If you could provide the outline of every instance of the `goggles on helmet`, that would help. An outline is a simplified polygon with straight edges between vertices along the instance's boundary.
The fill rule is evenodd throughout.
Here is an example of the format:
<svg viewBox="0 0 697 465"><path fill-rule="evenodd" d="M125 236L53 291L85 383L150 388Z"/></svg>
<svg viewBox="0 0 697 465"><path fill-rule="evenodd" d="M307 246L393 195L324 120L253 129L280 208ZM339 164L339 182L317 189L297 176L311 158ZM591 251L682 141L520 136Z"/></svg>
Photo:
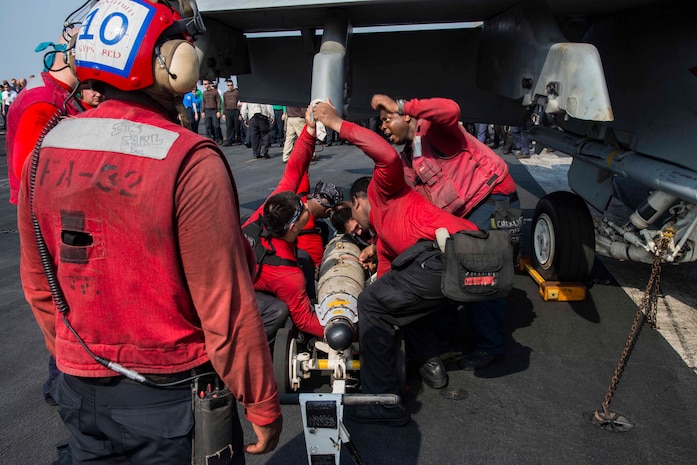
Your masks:
<svg viewBox="0 0 697 465"><path fill-rule="evenodd" d="M297 200L295 210L292 216L287 223L283 226L282 231L287 231L291 226L294 222L298 221L304 210L305 206L302 200L299 196L295 196Z"/></svg>

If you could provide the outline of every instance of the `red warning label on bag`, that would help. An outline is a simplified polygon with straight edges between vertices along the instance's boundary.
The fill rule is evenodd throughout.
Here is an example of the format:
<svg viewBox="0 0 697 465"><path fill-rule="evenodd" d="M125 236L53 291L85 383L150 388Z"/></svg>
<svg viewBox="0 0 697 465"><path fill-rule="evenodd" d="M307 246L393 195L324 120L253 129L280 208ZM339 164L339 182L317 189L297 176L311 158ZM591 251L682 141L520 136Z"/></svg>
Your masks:
<svg viewBox="0 0 697 465"><path fill-rule="evenodd" d="M492 275L480 275L476 276L468 276L464 278L463 285L464 287L473 286L494 286L496 283L496 277Z"/></svg>

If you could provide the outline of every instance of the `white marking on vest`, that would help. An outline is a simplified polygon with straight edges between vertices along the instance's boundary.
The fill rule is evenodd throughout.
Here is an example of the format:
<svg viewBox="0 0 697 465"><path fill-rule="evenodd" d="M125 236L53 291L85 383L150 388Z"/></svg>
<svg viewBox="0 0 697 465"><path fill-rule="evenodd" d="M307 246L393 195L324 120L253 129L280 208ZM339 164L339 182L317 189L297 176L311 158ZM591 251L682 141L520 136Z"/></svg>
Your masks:
<svg viewBox="0 0 697 465"><path fill-rule="evenodd" d="M119 119L103 118L71 118L64 120L48 133L43 142L42 148L50 147L64 149L95 151L105 151L125 154L160 160L165 159L172 146L179 136L178 133L146 124Z"/></svg>
<svg viewBox="0 0 697 465"><path fill-rule="evenodd" d="M422 156L422 151L421 136L419 135L414 137L413 144L413 150L412 154L413 158L417 158Z"/></svg>

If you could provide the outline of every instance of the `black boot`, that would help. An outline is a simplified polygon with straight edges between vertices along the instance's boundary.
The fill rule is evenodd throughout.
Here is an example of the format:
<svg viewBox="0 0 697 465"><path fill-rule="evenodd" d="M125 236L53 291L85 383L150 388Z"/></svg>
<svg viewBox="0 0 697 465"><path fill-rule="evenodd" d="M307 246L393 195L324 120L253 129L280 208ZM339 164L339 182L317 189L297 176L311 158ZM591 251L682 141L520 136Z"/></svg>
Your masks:
<svg viewBox="0 0 697 465"><path fill-rule="evenodd" d="M434 357L422 364L419 369L422 380L425 384L434 389L441 389L448 385L448 375L445 367L442 361L438 357Z"/></svg>

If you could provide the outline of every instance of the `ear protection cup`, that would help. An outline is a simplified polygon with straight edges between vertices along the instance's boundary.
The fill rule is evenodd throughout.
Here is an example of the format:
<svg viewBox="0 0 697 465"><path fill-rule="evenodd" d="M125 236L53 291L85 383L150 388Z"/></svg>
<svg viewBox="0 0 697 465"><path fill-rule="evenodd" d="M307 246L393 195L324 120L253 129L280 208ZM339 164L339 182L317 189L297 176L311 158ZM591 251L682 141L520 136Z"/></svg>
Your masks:
<svg viewBox="0 0 697 465"><path fill-rule="evenodd" d="M77 77L76 67L75 62L75 47L77 39L77 30L75 29L72 34L66 51L65 51L63 56L65 64L69 65L69 68L73 75Z"/></svg>
<svg viewBox="0 0 697 465"><path fill-rule="evenodd" d="M160 54L154 57L153 70L155 81L154 85L178 95L182 95L190 91L199 79L199 58L195 48L191 43L185 40L168 40L161 44L159 48Z"/></svg>

